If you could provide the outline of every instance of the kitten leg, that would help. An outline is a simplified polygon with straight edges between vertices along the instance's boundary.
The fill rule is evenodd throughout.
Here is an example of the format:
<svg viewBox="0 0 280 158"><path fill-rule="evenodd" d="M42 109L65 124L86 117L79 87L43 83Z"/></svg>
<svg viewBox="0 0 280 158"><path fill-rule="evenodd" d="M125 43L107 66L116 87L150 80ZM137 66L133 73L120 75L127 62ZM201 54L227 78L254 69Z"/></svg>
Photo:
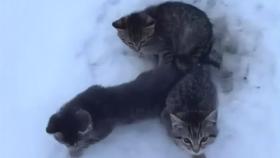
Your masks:
<svg viewBox="0 0 280 158"><path fill-rule="evenodd" d="M206 158L205 154L200 154L202 155L193 155L192 158Z"/></svg>
<svg viewBox="0 0 280 158"><path fill-rule="evenodd" d="M221 67L222 61L222 55L217 52L216 50L212 50L212 52L206 56L205 60L206 64L212 65L214 67L218 69L222 68Z"/></svg>
<svg viewBox="0 0 280 158"><path fill-rule="evenodd" d="M77 158L81 156L83 152L83 149L81 148L78 149L74 148L70 148L68 149L69 151L70 158Z"/></svg>
<svg viewBox="0 0 280 158"><path fill-rule="evenodd" d="M221 80L221 86L222 90L224 93L228 93L232 91L233 89L233 72L223 69L224 70L221 70L220 78Z"/></svg>
<svg viewBox="0 0 280 158"><path fill-rule="evenodd" d="M113 124L106 122L105 122L101 125L99 126L102 126L96 133L94 136L94 140L93 140L94 142L93 143L100 141L107 137L113 130L114 127Z"/></svg>

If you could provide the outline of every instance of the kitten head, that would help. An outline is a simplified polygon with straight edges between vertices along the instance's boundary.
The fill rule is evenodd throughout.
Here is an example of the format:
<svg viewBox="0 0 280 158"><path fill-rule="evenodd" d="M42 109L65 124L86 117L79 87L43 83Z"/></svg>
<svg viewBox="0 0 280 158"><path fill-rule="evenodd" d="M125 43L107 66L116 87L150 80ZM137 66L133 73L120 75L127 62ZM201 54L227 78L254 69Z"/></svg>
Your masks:
<svg viewBox="0 0 280 158"><path fill-rule="evenodd" d="M170 116L172 131L171 133L177 145L194 155L199 155L203 153L203 151L208 145L213 143L218 133L218 130L216 124L217 116L217 112L215 111L217 110L213 111L201 121L194 123L190 123L182 119L178 116L182 114L170 114Z"/></svg>
<svg viewBox="0 0 280 158"><path fill-rule="evenodd" d="M123 17L117 20L112 23L113 27L117 29L119 38L128 46L137 52L141 52L142 48L148 45L148 43L152 38L154 34L155 28L155 22L153 18L148 15L144 13L134 13L124 17Z"/></svg>
<svg viewBox="0 0 280 158"><path fill-rule="evenodd" d="M50 117L48 125L46 129L47 133L54 135L55 139L59 142L66 145L69 149L70 150L70 154L79 154L78 152L83 148L87 146L90 138L91 133L93 129L92 124L92 119L89 113L86 111L82 109L76 108L63 108L59 111Z"/></svg>

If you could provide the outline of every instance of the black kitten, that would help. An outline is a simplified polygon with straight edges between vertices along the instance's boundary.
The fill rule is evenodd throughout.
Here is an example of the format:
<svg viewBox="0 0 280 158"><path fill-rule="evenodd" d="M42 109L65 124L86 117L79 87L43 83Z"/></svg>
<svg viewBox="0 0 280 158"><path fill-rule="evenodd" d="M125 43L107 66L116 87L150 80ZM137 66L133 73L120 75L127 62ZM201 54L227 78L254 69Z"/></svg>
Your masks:
<svg viewBox="0 0 280 158"><path fill-rule="evenodd" d="M174 65L168 64L159 67L153 70L140 74L134 81L117 86L104 88L100 86L93 86L89 88L64 105L59 111L50 118L46 131L51 134L53 134L58 141L68 146L71 155L78 155L83 148L104 138L111 132L115 125L122 123L130 123L135 121L152 117L158 117L164 106L165 98L172 87L180 78L183 75Z"/></svg>
<svg viewBox="0 0 280 158"><path fill-rule="evenodd" d="M208 59L208 55L212 47L213 36L212 29L212 25L209 19L205 13L199 9L191 5L181 2L166 2L159 5L150 7L142 11L130 14L119 19L111 24L118 30L118 35L123 42L141 55L156 55L159 59L159 64L166 63L173 61L174 57L178 57L176 61L179 66L183 67L187 66L186 63L190 63L197 62L198 60L218 67L220 64ZM184 55L184 58L180 57Z"/></svg>

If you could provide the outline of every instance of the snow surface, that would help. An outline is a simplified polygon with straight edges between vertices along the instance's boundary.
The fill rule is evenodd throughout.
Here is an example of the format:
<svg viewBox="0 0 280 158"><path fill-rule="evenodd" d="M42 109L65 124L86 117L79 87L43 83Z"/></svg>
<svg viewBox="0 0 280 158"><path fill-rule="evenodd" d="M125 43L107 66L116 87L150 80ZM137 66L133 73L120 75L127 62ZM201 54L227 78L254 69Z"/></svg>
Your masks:
<svg viewBox="0 0 280 158"><path fill-rule="evenodd" d="M150 61L142 60L130 54L130 50L125 47L116 36L116 32L111 26L111 22L121 16L136 10L142 9L151 4L159 3L161 1L151 0L58 0L0 0L0 123L1 139L0 148L1 158L64 158L68 155L66 149L45 132L48 119L60 106L76 94L92 84L113 85L129 81L136 77L139 73L152 67ZM280 83L280 42L280 2L276 0L249 0L245 1L223 0L201 0L187 1L207 12L215 25L216 33L220 39L217 47L224 52L224 67L234 72L234 90L229 93L220 93L219 122L220 134L215 143L206 151L208 158L280 158ZM152 120L117 128L108 138L86 150L83 158L93 157L98 158L182 158L189 157L174 145L166 135L158 120ZM247 75L247 80L243 79Z"/></svg>

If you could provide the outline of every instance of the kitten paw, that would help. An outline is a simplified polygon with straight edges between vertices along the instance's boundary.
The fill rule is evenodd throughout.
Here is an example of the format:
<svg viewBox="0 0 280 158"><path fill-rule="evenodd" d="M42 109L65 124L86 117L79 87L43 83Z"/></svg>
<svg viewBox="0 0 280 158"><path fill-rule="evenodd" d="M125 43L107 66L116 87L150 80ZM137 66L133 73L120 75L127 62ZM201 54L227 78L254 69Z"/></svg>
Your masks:
<svg viewBox="0 0 280 158"><path fill-rule="evenodd" d="M222 70L220 75L222 76L220 76L221 80L221 84L222 90L224 93L228 93L232 91L233 91L233 72L224 70Z"/></svg>
<svg viewBox="0 0 280 158"><path fill-rule="evenodd" d="M69 152L70 158L77 158L81 157L82 153L82 149L69 149Z"/></svg>
<svg viewBox="0 0 280 158"><path fill-rule="evenodd" d="M205 154L200 154L202 155L193 155L192 158L206 158Z"/></svg>

